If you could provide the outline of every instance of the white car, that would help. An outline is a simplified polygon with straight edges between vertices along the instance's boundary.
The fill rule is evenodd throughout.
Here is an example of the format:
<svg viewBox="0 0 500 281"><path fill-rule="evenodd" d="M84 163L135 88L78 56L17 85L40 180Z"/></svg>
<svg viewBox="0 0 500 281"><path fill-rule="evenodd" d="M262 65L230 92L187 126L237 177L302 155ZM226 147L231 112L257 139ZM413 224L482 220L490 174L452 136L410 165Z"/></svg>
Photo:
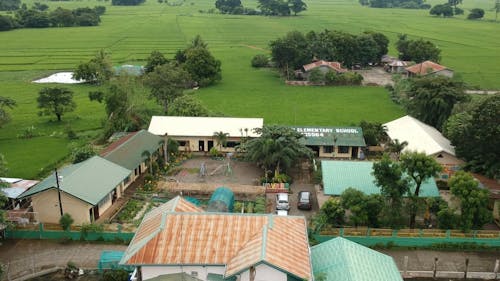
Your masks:
<svg viewBox="0 0 500 281"><path fill-rule="evenodd" d="M279 216L288 216L288 211L286 210L276 210L276 214Z"/></svg>
<svg viewBox="0 0 500 281"><path fill-rule="evenodd" d="M289 197L287 193L278 193L276 196L276 210L289 210L290 208L289 201Z"/></svg>

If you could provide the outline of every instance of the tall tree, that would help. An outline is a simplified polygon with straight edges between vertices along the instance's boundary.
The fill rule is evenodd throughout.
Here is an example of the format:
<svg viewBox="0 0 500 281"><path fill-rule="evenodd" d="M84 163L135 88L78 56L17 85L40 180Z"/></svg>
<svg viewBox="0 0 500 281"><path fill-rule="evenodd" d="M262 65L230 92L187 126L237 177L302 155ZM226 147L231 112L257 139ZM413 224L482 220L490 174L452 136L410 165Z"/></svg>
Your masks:
<svg viewBox="0 0 500 281"><path fill-rule="evenodd" d="M494 8L493 8L495 12L495 20L496 22L498 18L498 14L500 11L500 0L496 0L495 3Z"/></svg>
<svg viewBox="0 0 500 281"><path fill-rule="evenodd" d="M308 5L301 0L289 0L289 3L291 11L293 12L295 16L299 13L306 10Z"/></svg>
<svg viewBox="0 0 500 281"><path fill-rule="evenodd" d="M4 125L10 121L10 116L8 112L7 113L6 108L10 108L11 109L15 106L17 105L16 101L10 98L0 96L0 129Z"/></svg>
<svg viewBox="0 0 500 281"><path fill-rule="evenodd" d="M151 52L150 56L146 59L145 72L148 73L152 72L153 71L155 67L168 63L168 61L162 53L156 50L155 50Z"/></svg>
<svg viewBox="0 0 500 281"><path fill-rule="evenodd" d="M229 135L228 133L225 133L221 131L217 131L219 132L214 132L214 134L213 135L216 140L216 142L219 147L219 149L221 149L227 144L227 140Z"/></svg>
<svg viewBox="0 0 500 281"><path fill-rule="evenodd" d="M234 10L239 8L243 8L241 1L242 0L216 0L215 5L215 6L220 12L224 14L229 13L233 13Z"/></svg>
<svg viewBox="0 0 500 281"><path fill-rule="evenodd" d="M378 59L377 62L381 60L382 56L387 54L388 52L389 39L382 33L370 31L367 31L363 33L370 35L376 43L377 45L377 55L376 55Z"/></svg>
<svg viewBox="0 0 500 281"><path fill-rule="evenodd" d="M243 151L246 151L246 158L260 165L266 170L274 170L276 176L291 167L293 163L299 159L305 157L312 157L312 151L299 141L303 138L303 135L288 127L273 125L254 129L256 133L260 135L260 137L252 139L242 144Z"/></svg>
<svg viewBox="0 0 500 281"><path fill-rule="evenodd" d="M424 153L416 152L406 152L401 155L400 159L402 168L405 174L413 181L413 185L415 188L411 197L412 203L415 207L410 209L410 227L414 229L417 208L419 204L418 204L421 186L423 182L438 175L438 172L442 171L442 167L432 156L428 156Z"/></svg>
<svg viewBox="0 0 500 281"><path fill-rule="evenodd" d="M111 58L109 54L105 50L101 49L89 62L85 63L81 63L73 73L73 78L77 80L84 80L90 83L94 83L101 84L107 81L112 77L113 73Z"/></svg>
<svg viewBox="0 0 500 281"><path fill-rule="evenodd" d="M276 40L270 42L271 51L272 59L275 63L277 67L283 71L288 79L293 71L294 70L299 68L303 65L310 62L312 55L308 47L308 41L305 36L301 32L297 31L291 31L285 35L285 37L276 39Z"/></svg>
<svg viewBox="0 0 500 281"><path fill-rule="evenodd" d="M391 161L388 155L384 155L381 160L373 164L373 174L375 178L375 183L381 190L381 195L385 198L388 203L384 210L388 223L392 227L396 227L400 225L402 215L403 196L407 195L409 191L409 183L407 178L403 174L403 169L399 163Z"/></svg>
<svg viewBox="0 0 500 281"><path fill-rule="evenodd" d="M194 81L200 86L208 86L213 84L221 80L221 64L220 60L215 59L208 49L203 47L195 47L188 49L185 53L185 58L184 67Z"/></svg>
<svg viewBox="0 0 500 281"><path fill-rule="evenodd" d="M210 116L211 114L209 110L196 98L190 95L182 95L179 97L175 98L169 107L167 114L171 116L200 116L198 117L206 116Z"/></svg>
<svg viewBox="0 0 500 281"><path fill-rule="evenodd" d="M409 40L405 34L400 34L396 46L399 53L399 58L403 60L410 61L414 61L418 63L428 60L436 62L440 62L440 49L436 46L430 41L426 41L422 39L414 40Z"/></svg>
<svg viewBox="0 0 500 281"><path fill-rule="evenodd" d="M449 184L451 192L453 195L460 199L460 207L461 211L460 220L460 226L464 232L473 229L481 229L485 223L492 221L491 212L488 208L489 196L489 191L483 188L479 188L478 182L468 173L463 171L459 171L450 179Z"/></svg>
<svg viewBox="0 0 500 281"><path fill-rule="evenodd" d="M408 144L408 142L406 141L400 142L399 139L394 139L393 141L392 139L388 145L387 150L395 155L397 160L401 159L400 158L401 153Z"/></svg>
<svg viewBox="0 0 500 281"><path fill-rule="evenodd" d="M144 80L146 85L151 88L151 97L155 98L158 104L163 106L165 113L167 113L171 102L182 95L184 90L188 88L191 84L191 78L188 72L182 68L172 63L169 63L156 67L153 72L149 73Z"/></svg>
<svg viewBox="0 0 500 281"><path fill-rule="evenodd" d="M376 123L368 122L364 120L362 120L358 125L362 128L364 137L367 145L370 146L375 146L379 144L387 139L387 133L386 135L387 128L380 123Z"/></svg>
<svg viewBox="0 0 500 281"><path fill-rule="evenodd" d="M66 88L55 87L51 88L44 88L39 91L39 95L37 99L38 107L42 110L38 113L41 115L56 115L57 121L61 121L61 117L67 112L72 112L76 108L76 104L73 100L73 92Z"/></svg>
<svg viewBox="0 0 500 281"><path fill-rule="evenodd" d="M464 93L464 84L442 76L426 76L424 77L416 78L412 79L410 89L408 92L408 101L406 105L408 112L420 120L440 130L445 122L451 114L454 106L458 103L464 102L469 100L469 96Z"/></svg>

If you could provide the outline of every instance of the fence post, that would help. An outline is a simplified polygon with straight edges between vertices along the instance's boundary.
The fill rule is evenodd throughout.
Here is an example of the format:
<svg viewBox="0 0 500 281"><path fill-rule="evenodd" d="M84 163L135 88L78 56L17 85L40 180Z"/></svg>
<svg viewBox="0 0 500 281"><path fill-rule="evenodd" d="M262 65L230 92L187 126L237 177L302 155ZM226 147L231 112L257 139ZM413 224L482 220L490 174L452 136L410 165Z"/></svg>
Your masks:
<svg viewBox="0 0 500 281"><path fill-rule="evenodd" d="M451 236L451 230L447 229L449 230L446 230L446 238L448 238L448 240Z"/></svg>
<svg viewBox="0 0 500 281"><path fill-rule="evenodd" d="M44 227L42 222L40 222L39 225L39 239L42 239L42 235L44 231Z"/></svg>
<svg viewBox="0 0 500 281"><path fill-rule="evenodd" d="M393 229L392 236L393 237L397 237L398 231L397 229Z"/></svg>
<svg viewBox="0 0 500 281"><path fill-rule="evenodd" d="M370 228L368 227L367 229L366 236L369 237L370 235Z"/></svg>
<svg viewBox="0 0 500 281"><path fill-rule="evenodd" d="M122 225L120 224L118 224L117 228L117 232L120 233L121 233L122 229Z"/></svg>
<svg viewBox="0 0 500 281"><path fill-rule="evenodd" d="M344 228L340 228L339 231L339 236L342 237L344 236Z"/></svg>

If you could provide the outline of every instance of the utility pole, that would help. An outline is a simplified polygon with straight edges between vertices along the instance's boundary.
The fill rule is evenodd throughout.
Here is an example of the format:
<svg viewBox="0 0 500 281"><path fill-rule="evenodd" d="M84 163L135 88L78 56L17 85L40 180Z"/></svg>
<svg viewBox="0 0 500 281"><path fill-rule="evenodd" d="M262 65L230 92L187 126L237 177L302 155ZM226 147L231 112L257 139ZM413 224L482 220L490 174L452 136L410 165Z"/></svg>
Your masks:
<svg viewBox="0 0 500 281"><path fill-rule="evenodd" d="M58 173L57 168L55 168L55 172L56 182L58 194L58 199L60 212L61 218L63 215L63 211L61 197L60 190L59 177Z"/></svg>

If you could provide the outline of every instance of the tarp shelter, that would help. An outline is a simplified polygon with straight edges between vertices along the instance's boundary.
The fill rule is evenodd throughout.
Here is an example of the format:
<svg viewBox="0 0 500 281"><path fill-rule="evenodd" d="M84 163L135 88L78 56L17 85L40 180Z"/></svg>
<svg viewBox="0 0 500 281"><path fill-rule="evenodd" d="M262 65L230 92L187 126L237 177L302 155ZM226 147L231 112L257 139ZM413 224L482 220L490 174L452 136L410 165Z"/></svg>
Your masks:
<svg viewBox="0 0 500 281"><path fill-rule="evenodd" d="M117 75L121 75L123 74L133 76L142 76L140 75L144 74L144 67L139 65L122 65L120 66L114 66L113 68L116 76Z"/></svg>
<svg viewBox="0 0 500 281"><path fill-rule="evenodd" d="M98 269L101 273L103 270L112 269L123 269L131 272L134 268L130 266L120 265L119 263L125 253L122 251L102 251L99 262L98 263Z"/></svg>
<svg viewBox="0 0 500 281"><path fill-rule="evenodd" d="M209 200L207 211L212 212L231 212L233 211L234 203L234 194L229 188L225 187L218 187L214 192L211 197L210 202Z"/></svg>
<svg viewBox="0 0 500 281"><path fill-rule="evenodd" d="M189 202L195 205L196 206L200 206L200 204L201 204L199 200L193 197L191 197L185 196L184 199Z"/></svg>

